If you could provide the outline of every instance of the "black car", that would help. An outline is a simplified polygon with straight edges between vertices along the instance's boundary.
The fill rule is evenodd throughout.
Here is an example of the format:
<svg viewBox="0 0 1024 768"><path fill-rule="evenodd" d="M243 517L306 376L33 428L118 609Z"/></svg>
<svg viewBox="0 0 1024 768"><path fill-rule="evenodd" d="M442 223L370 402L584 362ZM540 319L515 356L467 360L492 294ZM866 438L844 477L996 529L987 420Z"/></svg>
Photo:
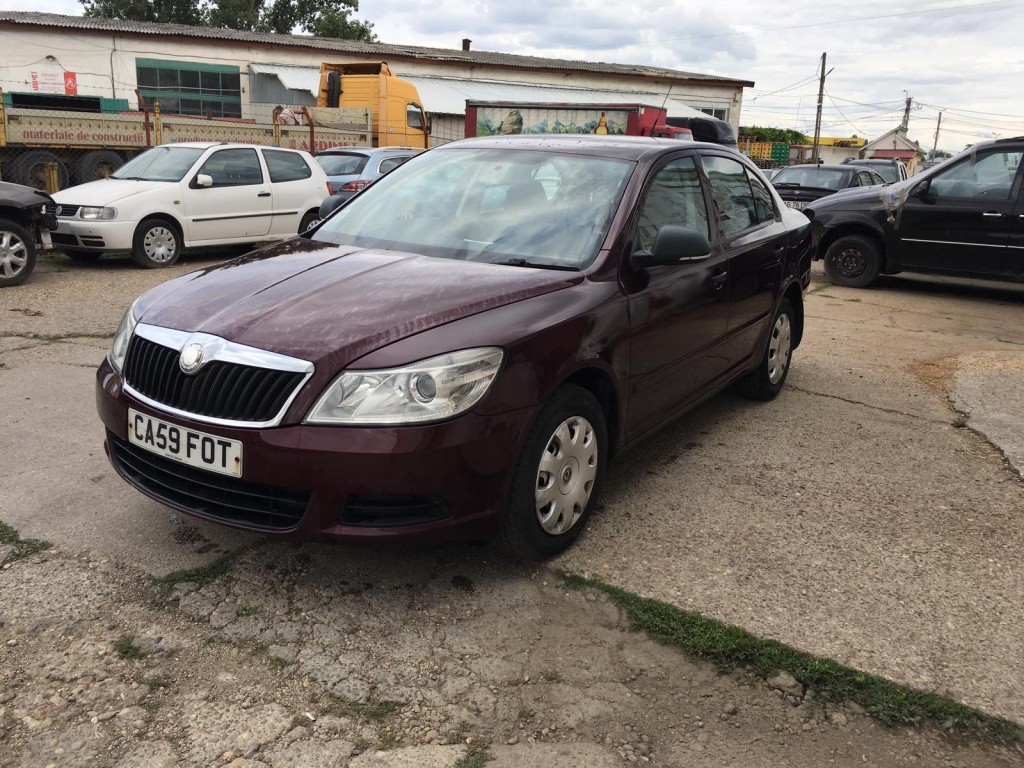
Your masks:
<svg viewBox="0 0 1024 768"><path fill-rule="evenodd" d="M1024 146L1024 136L976 144L948 161L911 178L878 190L851 192L815 202L804 211L811 220L816 259L823 259L827 278L835 284L851 287L868 287L879 274L893 274L904 270L1009 280L1024 280L1024 201L1021 165Z"/></svg>
<svg viewBox="0 0 1024 768"><path fill-rule="evenodd" d="M771 183L778 191L786 205L797 210L804 210L811 202L846 189L875 186L884 184L885 180L872 170L845 165L806 164L787 167L782 169L771 178Z"/></svg>
<svg viewBox="0 0 1024 768"><path fill-rule="evenodd" d="M55 230L57 225L55 215L45 213L45 207L48 203L52 209L54 202L48 195L30 187L6 182L0 182L0 288L22 284L34 269L37 248L47 249L51 247L50 230Z"/></svg>

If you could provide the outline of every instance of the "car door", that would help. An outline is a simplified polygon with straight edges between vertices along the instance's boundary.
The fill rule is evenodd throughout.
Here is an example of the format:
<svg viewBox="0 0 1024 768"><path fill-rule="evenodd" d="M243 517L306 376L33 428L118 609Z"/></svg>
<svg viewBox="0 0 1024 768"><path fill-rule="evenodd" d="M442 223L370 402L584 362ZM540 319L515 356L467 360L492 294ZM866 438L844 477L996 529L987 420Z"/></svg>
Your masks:
<svg viewBox="0 0 1024 768"><path fill-rule="evenodd" d="M631 331L631 395L628 416L628 430L632 438L660 424L668 415L697 396L724 373L729 363L720 348L728 328L728 284L724 254L713 247L710 256L703 261L669 266L657 266L635 271L624 265L623 284L628 297ZM690 227L712 238L706 198L694 157L692 153L682 156L677 155L653 168L634 218L633 250L651 250L658 228L670 224Z"/></svg>
<svg viewBox="0 0 1024 768"><path fill-rule="evenodd" d="M236 147L218 150L211 153L190 180L184 193L186 213L191 241L242 241L258 239L270 232L272 211L272 193L255 148ZM202 188L198 182L199 175L208 175L213 181L212 186Z"/></svg>
<svg viewBox="0 0 1024 768"><path fill-rule="evenodd" d="M292 235L298 232L303 215L326 194L326 186L313 179L313 172L303 155L296 152L277 149L261 149L271 183L273 219L270 231L270 235Z"/></svg>
<svg viewBox="0 0 1024 768"><path fill-rule="evenodd" d="M1019 279L1024 279L1024 177L1019 177L1015 190L1016 196L1016 206L1009 224L1009 229L1006 266L1004 272ZM1018 174L1024 174L1024 169L1018 169Z"/></svg>
<svg viewBox="0 0 1024 768"><path fill-rule="evenodd" d="M966 156L915 186L904 204L899 227L899 249L895 256L900 266L992 275L1002 274L1007 267L1007 252L1020 185L1019 170L1022 153L1020 149L994 147L988 151Z"/></svg>
<svg viewBox="0 0 1024 768"><path fill-rule="evenodd" d="M711 187L720 228L722 246L728 278L728 293L731 306L728 335L722 347L730 368L742 364L759 351L758 342L773 315L781 283L788 240L788 231L769 191L757 177L738 158L716 154L703 154L701 161Z"/></svg>

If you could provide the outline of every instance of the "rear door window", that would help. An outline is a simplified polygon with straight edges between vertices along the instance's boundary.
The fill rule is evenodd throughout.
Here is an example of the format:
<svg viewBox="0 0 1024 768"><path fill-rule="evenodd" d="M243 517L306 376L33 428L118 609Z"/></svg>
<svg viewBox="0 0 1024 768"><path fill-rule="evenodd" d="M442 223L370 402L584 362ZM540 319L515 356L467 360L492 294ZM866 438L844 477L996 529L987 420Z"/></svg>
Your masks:
<svg viewBox="0 0 1024 768"><path fill-rule="evenodd" d="M702 163L710 181L713 195L718 212L723 234L730 238L746 230L759 225L762 221L753 195L749 177L743 164L733 159L714 155L702 156Z"/></svg>
<svg viewBox="0 0 1024 768"><path fill-rule="evenodd" d="M266 162L271 181L277 183L311 178L312 172L303 156L297 153L278 150L263 150L264 158Z"/></svg>

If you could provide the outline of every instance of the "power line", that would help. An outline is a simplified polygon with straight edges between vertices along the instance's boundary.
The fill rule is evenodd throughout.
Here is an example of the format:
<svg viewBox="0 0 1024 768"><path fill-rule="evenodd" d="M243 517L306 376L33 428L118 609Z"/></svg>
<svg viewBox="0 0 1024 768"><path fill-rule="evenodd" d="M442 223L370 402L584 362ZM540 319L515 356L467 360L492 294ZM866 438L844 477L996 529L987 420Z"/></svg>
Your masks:
<svg viewBox="0 0 1024 768"><path fill-rule="evenodd" d="M970 3L937 8L872 16L854 17L846 19L787 26L760 28L758 32L772 32L840 25L854 23L924 15L963 9L974 9L993 6L1015 4L1018 0L991 0L990 2ZM747 32L734 31L725 33L669 38L658 40L637 40L626 43L603 44L588 46L573 46L573 48L581 50L612 49L638 44L646 45L672 42L720 38L748 34Z"/></svg>

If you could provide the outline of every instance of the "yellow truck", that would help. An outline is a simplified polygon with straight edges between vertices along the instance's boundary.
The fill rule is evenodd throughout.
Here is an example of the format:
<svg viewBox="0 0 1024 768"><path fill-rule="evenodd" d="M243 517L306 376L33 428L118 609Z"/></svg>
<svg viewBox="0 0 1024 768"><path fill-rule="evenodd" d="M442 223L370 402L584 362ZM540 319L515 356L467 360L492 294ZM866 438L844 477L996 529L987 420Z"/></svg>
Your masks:
<svg viewBox="0 0 1024 768"><path fill-rule="evenodd" d="M161 114L158 100L149 105L140 95L140 110L101 113L17 106L0 91L0 179L53 191L107 176L132 156L152 146L181 141L226 141L279 146L316 152L336 146L427 146L429 127L415 86L395 76L383 61L350 64L324 64L321 69L321 97L317 107L285 107L266 104L251 104L252 119L210 118ZM332 101L327 98L332 89L327 80L333 80L341 91Z"/></svg>

